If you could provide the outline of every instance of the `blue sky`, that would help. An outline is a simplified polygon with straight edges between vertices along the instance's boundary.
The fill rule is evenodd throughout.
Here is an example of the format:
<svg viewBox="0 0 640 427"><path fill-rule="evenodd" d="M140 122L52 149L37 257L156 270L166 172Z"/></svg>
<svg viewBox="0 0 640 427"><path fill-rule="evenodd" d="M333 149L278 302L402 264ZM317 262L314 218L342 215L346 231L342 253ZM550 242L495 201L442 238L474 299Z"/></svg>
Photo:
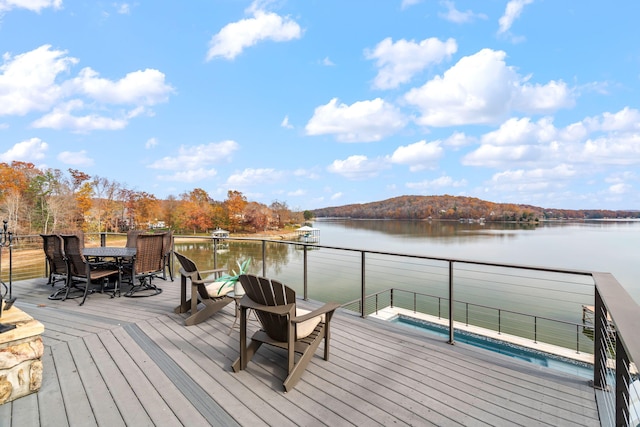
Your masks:
<svg viewBox="0 0 640 427"><path fill-rule="evenodd" d="M549 208L586 209L640 209L640 24L640 2L629 0L612 4L600 1L515 0L457 1L408 0L144 1L0 0L0 161L26 160L41 168L78 169L163 198L201 188L216 200L225 200L228 189L242 191L248 199L268 204L278 199L293 208L308 209L381 200L406 194L471 196L495 202L523 203Z"/></svg>

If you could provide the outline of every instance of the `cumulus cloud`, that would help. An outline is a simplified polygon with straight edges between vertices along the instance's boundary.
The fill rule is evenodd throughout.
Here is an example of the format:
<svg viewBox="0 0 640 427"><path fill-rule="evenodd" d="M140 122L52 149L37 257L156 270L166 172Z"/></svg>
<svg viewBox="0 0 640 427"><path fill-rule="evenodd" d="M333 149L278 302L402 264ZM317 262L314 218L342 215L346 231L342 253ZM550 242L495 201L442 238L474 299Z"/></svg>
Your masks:
<svg viewBox="0 0 640 427"><path fill-rule="evenodd" d="M467 181L463 179L458 181L456 181L452 178L448 176L442 176L432 180L425 180L418 182L412 182L406 183L406 187L416 191L425 192L435 192L439 191L443 188L458 187L463 187L467 185Z"/></svg>
<svg viewBox="0 0 640 427"><path fill-rule="evenodd" d="M290 124L288 115L286 115L282 121L280 125L282 127L288 129L292 129L294 126L291 124Z"/></svg>
<svg viewBox="0 0 640 427"><path fill-rule="evenodd" d="M62 0L0 0L0 13L19 8L26 9L35 12L39 13L42 9L49 8L60 9L62 6Z"/></svg>
<svg viewBox="0 0 640 427"><path fill-rule="evenodd" d="M562 108L571 107L574 103L573 94L565 83L553 81L543 85L528 83L529 77L521 77L513 67L505 65L506 52L483 49L475 54L464 57L441 76L437 76L421 87L410 90L404 97L406 102L417 107L421 114L416 120L418 124L437 127L471 124L488 124L500 122L513 110L531 114L549 113Z"/></svg>
<svg viewBox="0 0 640 427"><path fill-rule="evenodd" d="M101 116L97 114L90 114L82 116L74 115L73 110L81 110L85 107L83 101L77 99L61 104L56 107L49 113L34 121L31 125L36 128L47 128L59 130L64 129L69 129L78 132L86 132L94 130L114 130L123 129L127 124L126 118L112 118Z"/></svg>
<svg viewBox="0 0 640 427"><path fill-rule="evenodd" d="M549 169L541 168L536 168L529 170L520 169L514 170L508 170L494 174L491 179L490 182L494 190L505 191L529 192L530 191L542 191L552 189L557 190L565 186L568 180L574 177L577 173L573 166L566 164L561 164Z"/></svg>
<svg viewBox="0 0 640 427"><path fill-rule="evenodd" d="M0 161L7 163L14 161L33 162L43 159L48 148L48 144L40 139L35 137L15 144L5 152L0 154Z"/></svg>
<svg viewBox="0 0 640 427"><path fill-rule="evenodd" d="M239 149L239 144L232 140L227 140L222 142L197 145L196 146L182 145L178 148L177 154L165 157L154 162L146 167L154 169L174 170L183 169L185 165L189 165L190 169L197 170L201 169L206 171L210 174L212 170L207 168L210 165L230 160L232 154Z"/></svg>
<svg viewBox="0 0 640 427"><path fill-rule="evenodd" d="M444 152L439 141L435 141L427 143L424 139L420 141L406 146L399 146L390 157L391 163L408 165L411 172L419 171L428 168L432 168L436 166L438 161L442 156Z"/></svg>
<svg viewBox="0 0 640 427"><path fill-rule="evenodd" d="M300 38L303 30L295 21L288 17L283 17L275 13L264 11L258 3L254 2L247 12L251 13L252 17L228 24L211 38L206 58L208 62L218 56L230 60L241 54L244 49L266 40L282 42Z"/></svg>
<svg viewBox="0 0 640 427"><path fill-rule="evenodd" d="M121 79L114 81L99 77L99 73L87 67L81 70L77 77L65 82L65 89L74 94L85 95L101 103L110 104L152 105L167 101L169 94L173 93L173 88L165 82L165 75L160 71L153 69L140 70L129 73Z"/></svg>
<svg viewBox="0 0 640 427"><path fill-rule="evenodd" d="M156 177L162 181L173 181L190 183L200 181L211 178L215 177L217 175L217 171L213 168L206 168L203 167L195 169L181 170L174 173L170 175L160 175Z"/></svg>
<svg viewBox="0 0 640 427"><path fill-rule="evenodd" d="M502 34L508 32L516 19L520 16L525 5L533 3L533 0L510 0L506 6L505 13L500 17L499 22L499 27L498 34Z"/></svg>
<svg viewBox="0 0 640 427"><path fill-rule="evenodd" d="M80 166L86 167L94 165L94 160L87 156L87 152L84 150L76 152L64 151L58 154L57 159L63 163L77 167Z"/></svg>
<svg viewBox="0 0 640 427"><path fill-rule="evenodd" d="M72 65L76 64L78 59L67 56L67 51L51 49L51 45L44 45L29 52L13 56L8 53L3 54L3 63L0 67L0 115L24 115L33 111L46 111L63 96L62 88L55 82L60 73L69 71Z"/></svg>
<svg viewBox="0 0 640 427"><path fill-rule="evenodd" d="M395 42L389 37L383 40L372 50L365 50L365 58L377 61L376 65L379 69L373 83L374 87L380 89L390 89L410 81L412 77L427 67L449 59L457 50L457 44L454 39L450 38L444 42L434 37L417 42L402 39Z"/></svg>
<svg viewBox="0 0 640 427"><path fill-rule="evenodd" d="M459 24L471 22L477 18L482 19L487 19L486 15L479 13L475 13L471 10L467 10L463 12L456 9L453 1L443 1L440 3L447 8L447 12L438 14L440 17L450 22L453 22Z"/></svg>
<svg viewBox="0 0 640 427"><path fill-rule="evenodd" d="M241 188L276 182L280 180L284 177L284 172L269 168L258 168L260 169L247 168L241 172L232 175L228 178L227 183L230 187Z"/></svg>
<svg viewBox="0 0 640 427"><path fill-rule="evenodd" d="M66 51L53 49L48 45L44 45L29 52L13 56L7 53L3 54L3 63L0 67L0 115L24 115L36 112L45 112L44 116L34 121L32 125L37 128L67 129L77 132L86 132L99 129L104 130L122 129L133 118L145 113L151 114L149 107L161 102L166 102L173 89L165 80L164 74L157 70L149 69L131 72L121 79L113 81L99 77L98 73L90 68L85 68L75 77L61 82L63 74L69 73L78 60L69 56Z"/></svg>
<svg viewBox="0 0 640 427"><path fill-rule="evenodd" d="M372 178L378 175L381 170L389 168L388 162L381 158L370 159L363 155L353 155L344 160L335 160L332 164L328 166L327 171L340 175L348 179L357 180Z"/></svg>
<svg viewBox="0 0 640 427"><path fill-rule="evenodd" d="M406 124L407 120L397 108L378 97L373 100L356 102L352 105L338 104L338 99L334 98L327 104L316 108L313 116L306 125L306 135L314 135L333 134L339 142L367 142L378 141L402 129Z"/></svg>

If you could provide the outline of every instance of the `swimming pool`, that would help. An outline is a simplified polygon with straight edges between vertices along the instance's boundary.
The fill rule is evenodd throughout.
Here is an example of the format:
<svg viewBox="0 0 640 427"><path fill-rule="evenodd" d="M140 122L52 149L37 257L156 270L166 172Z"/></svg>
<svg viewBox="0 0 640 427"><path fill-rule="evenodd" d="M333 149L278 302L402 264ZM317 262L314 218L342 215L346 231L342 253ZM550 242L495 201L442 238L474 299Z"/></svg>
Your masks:
<svg viewBox="0 0 640 427"><path fill-rule="evenodd" d="M502 354L531 363L589 379L593 379L593 366L587 363L548 353L543 352L513 344L505 341L498 340L469 332L455 329L455 341L471 345ZM447 327L423 320L399 314L391 320L391 322L422 330L439 336L448 339L449 335L449 331Z"/></svg>

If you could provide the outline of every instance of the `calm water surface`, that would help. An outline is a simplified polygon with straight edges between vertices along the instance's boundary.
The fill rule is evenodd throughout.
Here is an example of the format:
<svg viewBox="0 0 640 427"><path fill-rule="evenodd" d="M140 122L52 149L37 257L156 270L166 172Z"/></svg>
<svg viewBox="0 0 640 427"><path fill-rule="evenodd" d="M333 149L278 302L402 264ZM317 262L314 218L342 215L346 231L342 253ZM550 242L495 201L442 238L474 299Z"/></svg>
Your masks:
<svg viewBox="0 0 640 427"><path fill-rule="evenodd" d="M320 245L335 246L481 261L509 263L570 269L611 272L636 301L640 304L640 221L545 222L539 225L523 225L507 223L470 224L448 221L321 220L317 220L313 226L320 229Z"/></svg>

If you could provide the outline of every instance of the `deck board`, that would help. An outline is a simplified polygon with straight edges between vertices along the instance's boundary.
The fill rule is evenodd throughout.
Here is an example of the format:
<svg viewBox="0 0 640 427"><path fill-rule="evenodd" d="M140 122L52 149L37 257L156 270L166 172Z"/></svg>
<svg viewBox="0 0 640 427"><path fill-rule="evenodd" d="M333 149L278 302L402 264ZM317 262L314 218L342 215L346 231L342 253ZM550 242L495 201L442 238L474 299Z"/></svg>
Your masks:
<svg viewBox="0 0 640 427"><path fill-rule="evenodd" d="M232 304L201 324L184 327L185 316L172 313L179 300L179 282L156 281L164 292L151 298L111 298L106 294L92 294L81 307L76 300L59 301L46 299L52 291L43 278L13 284L16 305L46 325L43 340L45 344L43 384L39 392L0 406L0 424L17 427L106 425L113 426L175 425L180 426L236 425L247 426L269 425L286 426L309 425L421 425L453 426L460 425L599 425L594 391L584 379L560 373L463 344L450 345L438 338L375 319L363 319L352 313L339 310L333 318L330 360L324 361L320 347L295 389L285 394L281 384L286 376L284 351L263 345L245 370L234 374L230 368L239 351L237 326L231 330L235 312ZM315 304L300 300L299 304L311 309ZM250 330L258 327L255 321L249 323Z"/></svg>

